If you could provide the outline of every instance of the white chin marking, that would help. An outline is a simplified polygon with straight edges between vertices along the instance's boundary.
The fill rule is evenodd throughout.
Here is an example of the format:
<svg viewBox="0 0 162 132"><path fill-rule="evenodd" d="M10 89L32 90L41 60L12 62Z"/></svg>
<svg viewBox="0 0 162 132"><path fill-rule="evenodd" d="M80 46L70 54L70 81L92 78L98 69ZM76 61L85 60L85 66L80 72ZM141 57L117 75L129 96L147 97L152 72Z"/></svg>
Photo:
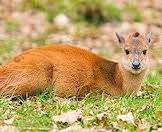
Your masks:
<svg viewBox="0 0 162 132"><path fill-rule="evenodd" d="M132 69L132 68L128 66L124 66L125 69L133 74L137 74L141 73L143 69L141 68L142 69L138 69L136 70L137 69Z"/></svg>
<svg viewBox="0 0 162 132"><path fill-rule="evenodd" d="M137 74L141 73L142 70L140 69L136 70L132 69L129 71L133 73L133 74Z"/></svg>

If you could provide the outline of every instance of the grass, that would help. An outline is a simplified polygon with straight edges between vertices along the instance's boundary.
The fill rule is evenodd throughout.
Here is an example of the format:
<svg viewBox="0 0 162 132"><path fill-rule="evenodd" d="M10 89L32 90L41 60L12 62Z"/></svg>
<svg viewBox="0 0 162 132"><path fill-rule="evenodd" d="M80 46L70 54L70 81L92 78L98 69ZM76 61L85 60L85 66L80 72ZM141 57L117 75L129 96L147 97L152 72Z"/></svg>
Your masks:
<svg viewBox="0 0 162 132"><path fill-rule="evenodd" d="M72 110L76 110L78 109L82 111L84 117L92 117L88 121L83 119L79 124L83 127L91 127L95 126L100 127L110 128L112 123L117 122L119 127L119 131L126 129L130 131L134 131L137 129L138 125L141 120L148 122L150 127L161 126L161 118L159 112L162 108L161 103L162 102L161 93L162 87L158 86L159 82L153 82L149 83L150 78L158 78L152 72L147 78L144 86L143 87L143 95L139 96L129 97L123 96L125 97L114 98L110 96L102 94L90 94L86 96L83 100L79 101L75 98L65 99L67 100L60 101L57 97L53 96L53 93L49 90L41 94L40 93L33 97L26 99L20 99L13 101L0 97L0 120L2 121L7 120L15 116L14 122L13 120L13 125L18 127L20 131L27 131L25 130L34 131L48 131L52 128L53 124L52 117L55 115ZM132 112L135 119L135 124L130 124L121 121L117 119L118 115L127 113ZM102 113L107 111L108 115L104 122L98 122L96 119L97 114ZM66 126L64 125L59 127L60 129ZM158 74L161 73L159 70Z"/></svg>
<svg viewBox="0 0 162 132"><path fill-rule="evenodd" d="M131 19L135 22L141 22L143 17L142 18L142 14L140 10L138 9L140 8L138 8L132 4L128 2L127 2L124 7L123 11L128 14L131 15L129 16L133 18Z"/></svg>
<svg viewBox="0 0 162 132"><path fill-rule="evenodd" d="M4 64L5 63L12 58L13 53L12 52L14 48L16 41L15 39L7 37L2 37L4 36L0 37L0 64Z"/></svg>
<svg viewBox="0 0 162 132"><path fill-rule="evenodd" d="M5 30L10 33L11 33L17 30L19 26L18 22L14 21L7 21L5 24Z"/></svg>
<svg viewBox="0 0 162 132"><path fill-rule="evenodd" d="M4 54L5 53L10 53L13 49L15 41L14 39L10 38L10 40L7 36L6 38L0 38L0 55Z"/></svg>

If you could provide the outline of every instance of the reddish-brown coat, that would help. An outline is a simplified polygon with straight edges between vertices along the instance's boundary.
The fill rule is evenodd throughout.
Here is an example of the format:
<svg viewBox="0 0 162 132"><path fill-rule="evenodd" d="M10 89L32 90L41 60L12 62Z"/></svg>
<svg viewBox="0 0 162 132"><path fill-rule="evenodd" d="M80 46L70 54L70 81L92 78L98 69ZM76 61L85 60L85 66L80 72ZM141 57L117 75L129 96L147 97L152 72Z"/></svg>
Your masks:
<svg viewBox="0 0 162 132"><path fill-rule="evenodd" d="M78 96L84 96L87 92L99 90L104 91L109 94L116 96L126 94L131 94L138 91L145 74L146 69L139 74L133 74L122 67L119 63L109 60L100 57L86 50L66 45L51 45L29 50L24 52L20 55L16 57L8 64L0 68L0 94L3 96L16 96L20 95L23 96L27 94L34 94L36 90L43 91L46 86L51 86L54 90L56 95L61 97Z"/></svg>

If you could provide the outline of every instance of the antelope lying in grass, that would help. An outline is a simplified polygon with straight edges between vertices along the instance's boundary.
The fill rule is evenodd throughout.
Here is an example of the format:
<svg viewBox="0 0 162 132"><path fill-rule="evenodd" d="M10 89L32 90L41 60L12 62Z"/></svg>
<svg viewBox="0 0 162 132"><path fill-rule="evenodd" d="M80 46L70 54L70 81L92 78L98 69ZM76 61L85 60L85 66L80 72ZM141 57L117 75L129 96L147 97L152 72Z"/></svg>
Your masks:
<svg viewBox="0 0 162 132"><path fill-rule="evenodd" d="M129 35L126 39L116 33L117 38L121 47L123 50L123 56L121 56L120 62L116 62L102 58L86 50L66 45L52 45L28 50L13 59L9 64L5 65L0 68L0 94L3 96L15 97L16 96L23 96L27 94L31 95L35 93L37 90L42 91L44 90L46 86L51 86L54 90L56 95L62 97L76 96L80 97L84 96L87 92L92 91L101 90L113 96L136 93L140 88L145 75L146 71L148 67L148 52L151 40L151 34L144 35L136 32Z"/></svg>

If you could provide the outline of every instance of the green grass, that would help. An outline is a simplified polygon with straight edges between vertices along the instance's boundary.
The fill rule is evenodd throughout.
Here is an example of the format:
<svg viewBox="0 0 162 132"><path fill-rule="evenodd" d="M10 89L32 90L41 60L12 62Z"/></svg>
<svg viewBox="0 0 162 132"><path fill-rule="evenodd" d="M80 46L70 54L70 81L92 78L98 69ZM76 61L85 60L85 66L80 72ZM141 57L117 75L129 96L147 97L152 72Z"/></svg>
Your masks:
<svg viewBox="0 0 162 132"><path fill-rule="evenodd" d="M5 37L7 38L0 38L0 55L4 54L5 53L10 53L12 50L14 46L15 42L15 40L11 38Z"/></svg>
<svg viewBox="0 0 162 132"><path fill-rule="evenodd" d="M124 7L123 11L126 13L127 13L131 16L133 21L137 22L141 22L143 17L142 18L142 14L138 7L137 7L132 4L128 2L124 5Z"/></svg>
<svg viewBox="0 0 162 132"><path fill-rule="evenodd" d="M16 40L12 38L7 37L3 37L1 38L0 39L0 64L4 64L5 63L12 58L12 54L13 56L12 52L16 43Z"/></svg>
<svg viewBox="0 0 162 132"><path fill-rule="evenodd" d="M84 117L90 116L92 118L89 120L83 120L79 122L82 127L91 127L95 126L100 127L109 128L113 122L118 122L120 132L124 128L133 131L137 130L137 126L141 119L149 123L150 127L161 125L161 118L159 112L162 108L162 100L161 96L162 88L158 84L160 83L155 81L151 82L151 86L148 82L152 78L156 78L154 74L151 73L147 78L144 86L142 91L144 95L138 96L129 97L123 96L125 97L114 98L110 96L103 94L90 94L86 96L83 100L78 101L77 99L73 98L68 99L61 101L56 97L55 97L51 91L47 91L41 94L40 93L33 97L26 99L20 99L13 101L4 98L0 98L0 120L3 121L11 118L15 115L15 119L12 124L20 129L19 130L23 131L27 130L32 131L48 131L52 128L53 124L52 118L54 115L58 115L63 112L80 109ZM132 112L135 119L135 124L130 124L121 121L117 119L118 115L127 113ZM106 112L109 114L104 122L98 122L96 118L97 114L101 113ZM62 126L58 126L60 129L67 126L62 124Z"/></svg>
<svg viewBox="0 0 162 132"><path fill-rule="evenodd" d="M17 30L19 26L18 22L14 21L6 21L5 26L6 31L10 33L12 33L12 32Z"/></svg>

